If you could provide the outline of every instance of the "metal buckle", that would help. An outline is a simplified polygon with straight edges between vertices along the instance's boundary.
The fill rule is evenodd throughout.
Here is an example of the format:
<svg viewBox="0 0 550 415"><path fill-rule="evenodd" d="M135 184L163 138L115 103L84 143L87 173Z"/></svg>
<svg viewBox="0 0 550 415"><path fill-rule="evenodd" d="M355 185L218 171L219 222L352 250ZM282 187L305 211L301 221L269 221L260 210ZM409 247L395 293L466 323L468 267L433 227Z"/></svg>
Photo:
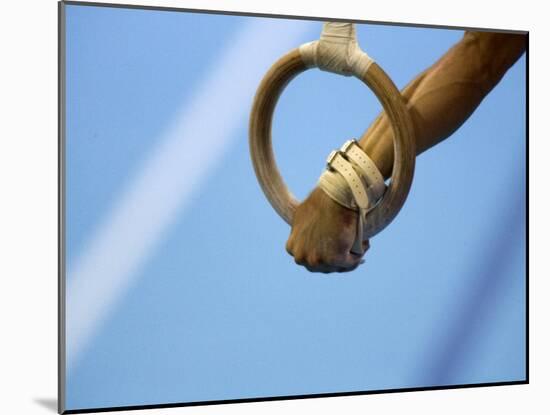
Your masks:
<svg viewBox="0 0 550 415"><path fill-rule="evenodd" d="M345 153L354 145L358 145L356 140L354 139L350 139L352 140L347 140L342 146L340 150L344 153Z"/></svg>
<svg viewBox="0 0 550 415"><path fill-rule="evenodd" d="M340 152L340 150L333 150L329 155L326 161L328 169L333 167L331 165L335 158Z"/></svg>
<svg viewBox="0 0 550 415"><path fill-rule="evenodd" d="M352 140L347 140L341 147L340 149L334 150L329 154L326 161L328 170L329 169L333 169L331 165L337 155L339 154L346 159L347 159L346 154L347 150L354 145L358 145L356 140L354 139L350 139Z"/></svg>

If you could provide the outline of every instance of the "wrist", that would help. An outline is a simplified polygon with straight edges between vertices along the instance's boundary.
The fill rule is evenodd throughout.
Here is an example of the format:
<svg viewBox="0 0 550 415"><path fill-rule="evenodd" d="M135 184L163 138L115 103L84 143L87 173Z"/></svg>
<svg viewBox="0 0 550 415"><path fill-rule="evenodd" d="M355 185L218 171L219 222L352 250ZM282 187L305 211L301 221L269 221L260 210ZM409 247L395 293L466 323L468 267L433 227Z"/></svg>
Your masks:
<svg viewBox="0 0 550 415"><path fill-rule="evenodd" d="M383 176L378 166L362 148L356 140L347 140L340 149L332 152L327 159L327 168L321 175L319 179L319 186L332 200L345 207L352 210L366 210L373 207L382 196L386 189ZM378 158L380 164L384 162L384 158Z"/></svg>

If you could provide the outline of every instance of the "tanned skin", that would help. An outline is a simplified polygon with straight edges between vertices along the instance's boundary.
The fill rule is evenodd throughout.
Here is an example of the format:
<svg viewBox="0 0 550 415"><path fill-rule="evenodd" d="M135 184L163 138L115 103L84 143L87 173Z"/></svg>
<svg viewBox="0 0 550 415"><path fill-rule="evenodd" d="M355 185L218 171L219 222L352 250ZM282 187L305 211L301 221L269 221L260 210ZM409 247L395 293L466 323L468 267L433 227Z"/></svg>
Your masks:
<svg viewBox="0 0 550 415"><path fill-rule="evenodd" d="M440 59L410 82L401 92L406 101L414 125L417 155L449 137L468 119L484 98L498 83L507 71L526 50L527 35L484 32L465 32L463 38L446 52ZM361 262L362 256L349 252L355 240L358 213L336 203L320 189L316 187L296 210L290 234L286 246L288 253L294 257L296 263L304 266L311 272L346 272L355 269ZM359 142L364 151L371 157L386 179L390 177L393 165L393 133L386 115L382 112L362 136ZM368 242L364 241L364 249L368 249Z"/></svg>

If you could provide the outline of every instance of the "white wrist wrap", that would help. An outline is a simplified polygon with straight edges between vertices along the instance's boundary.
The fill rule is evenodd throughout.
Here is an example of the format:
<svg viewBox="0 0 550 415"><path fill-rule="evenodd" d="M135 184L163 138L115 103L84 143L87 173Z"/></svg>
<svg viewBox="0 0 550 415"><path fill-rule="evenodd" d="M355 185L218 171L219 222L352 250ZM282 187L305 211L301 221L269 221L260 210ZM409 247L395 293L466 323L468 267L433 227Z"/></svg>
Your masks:
<svg viewBox="0 0 550 415"><path fill-rule="evenodd" d="M382 197L386 189L384 178L374 163L359 146L355 140L349 140L337 151L332 151L327 160L327 168L319 178L319 187L333 200L346 207L359 212L359 216L356 239L351 252L362 254L363 230L366 215Z"/></svg>

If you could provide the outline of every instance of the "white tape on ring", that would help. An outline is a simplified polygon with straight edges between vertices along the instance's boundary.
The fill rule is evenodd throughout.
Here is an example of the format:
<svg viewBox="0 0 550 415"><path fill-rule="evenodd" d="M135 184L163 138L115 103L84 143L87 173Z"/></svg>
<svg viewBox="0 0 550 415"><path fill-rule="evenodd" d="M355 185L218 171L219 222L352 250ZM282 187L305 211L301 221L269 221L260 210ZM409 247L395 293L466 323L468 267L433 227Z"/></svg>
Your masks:
<svg viewBox="0 0 550 415"><path fill-rule="evenodd" d="M316 67L322 70L348 76L354 75L361 79L367 71L373 61L365 52L360 49L357 40L355 27L353 23L332 22L328 22L323 25L322 33L319 40L311 42L301 45L299 49L303 62L309 67Z"/></svg>

